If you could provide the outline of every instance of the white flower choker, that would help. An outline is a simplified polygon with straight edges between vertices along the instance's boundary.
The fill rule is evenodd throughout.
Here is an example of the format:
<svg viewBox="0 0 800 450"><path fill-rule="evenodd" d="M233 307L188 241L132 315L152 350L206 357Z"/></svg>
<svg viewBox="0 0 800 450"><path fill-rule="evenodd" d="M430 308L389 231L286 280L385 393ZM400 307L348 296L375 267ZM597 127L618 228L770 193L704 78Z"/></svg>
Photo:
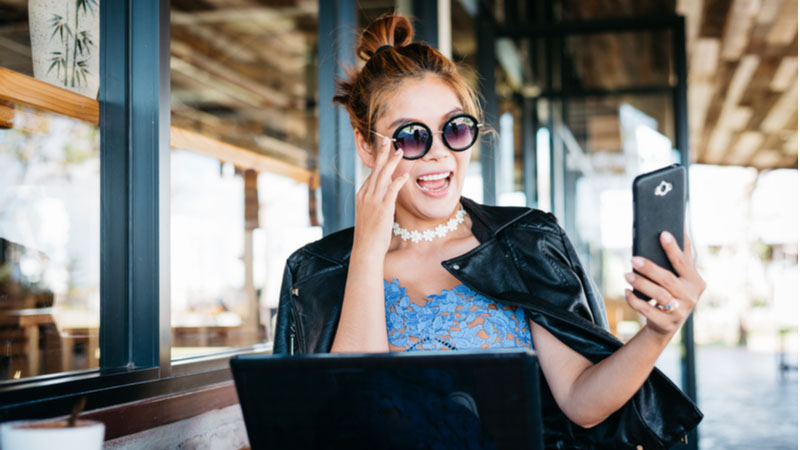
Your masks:
<svg viewBox="0 0 800 450"><path fill-rule="evenodd" d="M429 242L438 237L440 238L446 236L448 233L457 229L459 224L463 223L466 212L461 206L456 213L446 224L439 225L433 229L428 229L421 232L416 230L410 231L402 227L395 221L393 225L393 234L400 237L404 242L410 240L414 243L418 243L422 240Z"/></svg>

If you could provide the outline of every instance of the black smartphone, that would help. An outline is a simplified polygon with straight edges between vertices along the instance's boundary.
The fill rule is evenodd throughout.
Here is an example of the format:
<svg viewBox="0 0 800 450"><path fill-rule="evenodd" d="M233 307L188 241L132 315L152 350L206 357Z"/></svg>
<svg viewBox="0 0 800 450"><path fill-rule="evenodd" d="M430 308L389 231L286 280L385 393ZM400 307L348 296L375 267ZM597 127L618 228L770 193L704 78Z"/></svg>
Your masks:
<svg viewBox="0 0 800 450"><path fill-rule="evenodd" d="M661 245L659 236L662 231L668 231L675 237L680 248L684 249L684 234L686 191L686 168L678 164L674 164L663 168L637 176L633 182L633 205L634 211L633 234L633 255L646 258L660 266L668 269L676 273ZM642 300L650 300L650 297L637 291L633 291Z"/></svg>

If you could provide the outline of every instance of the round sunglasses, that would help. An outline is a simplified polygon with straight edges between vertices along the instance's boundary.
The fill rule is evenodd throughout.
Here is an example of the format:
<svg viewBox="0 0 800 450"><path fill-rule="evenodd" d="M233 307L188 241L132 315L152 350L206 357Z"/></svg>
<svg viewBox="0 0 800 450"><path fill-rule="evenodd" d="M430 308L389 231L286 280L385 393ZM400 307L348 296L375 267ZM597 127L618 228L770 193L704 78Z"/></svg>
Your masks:
<svg viewBox="0 0 800 450"><path fill-rule="evenodd" d="M433 141L433 134L441 134L443 142L451 151L463 151L471 147L477 139L479 134L479 128L483 126L476 118L468 114L460 114L450 118L445 122L441 131L432 132L428 126L420 122L413 122L402 125L395 130L391 139L395 148L403 151L403 158L411 160L422 158L431 148ZM385 138L389 137L375 131L371 132Z"/></svg>

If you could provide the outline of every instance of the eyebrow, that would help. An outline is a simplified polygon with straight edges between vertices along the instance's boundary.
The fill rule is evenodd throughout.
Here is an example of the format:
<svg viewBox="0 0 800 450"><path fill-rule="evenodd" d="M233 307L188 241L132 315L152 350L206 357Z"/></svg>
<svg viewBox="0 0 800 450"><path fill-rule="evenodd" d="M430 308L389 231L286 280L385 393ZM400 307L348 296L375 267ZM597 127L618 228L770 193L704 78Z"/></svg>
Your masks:
<svg viewBox="0 0 800 450"><path fill-rule="evenodd" d="M421 120L408 118L399 118L391 123L388 127L391 130L403 123L416 122L422 122ZM464 112L464 109L460 107L456 107L443 115L442 117L448 118L456 113L460 113Z"/></svg>

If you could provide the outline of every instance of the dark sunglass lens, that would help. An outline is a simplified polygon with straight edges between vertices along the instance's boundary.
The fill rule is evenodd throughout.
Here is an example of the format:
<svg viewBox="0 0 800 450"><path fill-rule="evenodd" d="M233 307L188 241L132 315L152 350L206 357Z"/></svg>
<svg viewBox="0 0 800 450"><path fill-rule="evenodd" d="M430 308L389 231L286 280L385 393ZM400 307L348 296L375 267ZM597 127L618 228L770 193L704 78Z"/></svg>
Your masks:
<svg viewBox="0 0 800 450"><path fill-rule="evenodd" d="M431 138L430 134L427 129L419 125L411 124L402 128L397 132L395 137L397 146L402 150L405 157L410 158L418 157L424 153Z"/></svg>
<svg viewBox="0 0 800 450"><path fill-rule="evenodd" d="M469 147L473 144L475 136L477 132L477 122L470 117L464 116L454 118L447 122L444 128L444 138L450 147L455 150L463 150Z"/></svg>

